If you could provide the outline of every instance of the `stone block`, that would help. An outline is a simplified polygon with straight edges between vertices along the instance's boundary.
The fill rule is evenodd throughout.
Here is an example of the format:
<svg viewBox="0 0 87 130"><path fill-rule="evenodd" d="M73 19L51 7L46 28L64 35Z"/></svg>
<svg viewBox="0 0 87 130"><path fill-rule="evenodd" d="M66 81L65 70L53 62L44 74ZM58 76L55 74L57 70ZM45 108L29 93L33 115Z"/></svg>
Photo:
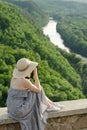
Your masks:
<svg viewBox="0 0 87 130"><path fill-rule="evenodd" d="M78 120L73 124L73 127L75 130L82 129L82 130L86 128L87 130L87 115L83 115L81 116L80 116Z"/></svg>
<svg viewBox="0 0 87 130"><path fill-rule="evenodd" d="M68 124L72 124L76 122L78 120L79 116L77 115L73 116L66 117L66 121Z"/></svg>
<svg viewBox="0 0 87 130"><path fill-rule="evenodd" d="M7 130L7 126L5 125L0 125L0 130Z"/></svg>
<svg viewBox="0 0 87 130"><path fill-rule="evenodd" d="M7 130L21 130L19 123L14 124L16 125L12 124L8 124L7 126Z"/></svg>
<svg viewBox="0 0 87 130"><path fill-rule="evenodd" d="M71 126L68 124L63 124L61 125L60 123L60 129L58 130L72 130L72 126Z"/></svg>
<svg viewBox="0 0 87 130"><path fill-rule="evenodd" d="M60 130L59 127L59 125L57 124L47 124L45 130Z"/></svg>

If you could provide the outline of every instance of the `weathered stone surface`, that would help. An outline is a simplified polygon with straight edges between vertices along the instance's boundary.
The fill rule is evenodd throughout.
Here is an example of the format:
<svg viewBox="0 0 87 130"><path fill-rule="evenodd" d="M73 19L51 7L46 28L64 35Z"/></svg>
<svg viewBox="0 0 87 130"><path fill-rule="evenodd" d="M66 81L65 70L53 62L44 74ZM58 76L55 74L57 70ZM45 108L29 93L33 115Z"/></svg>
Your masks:
<svg viewBox="0 0 87 130"><path fill-rule="evenodd" d="M87 130L87 128L85 129L78 129L81 130Z"/></svg>
<svg viewBox="0 0 87 130"><path fill-rule="evenodd" d="M13 124L9 124L7 128L9 128L6 130L20 130L21 129L19 123L14 124L16 125Z"/></svg>
<svg viewBox="0 0 87 130"><path fill-rule="evenodd" d="M0 128L0 130L7 130L7 126L5 125L1 125Z"/></svg>
<svg viewBox="0 0 87 130"><path fill-rule="evenodd" d="M45 129L46 130L60 130L59 125L60 124L54 123L55 124L50 123L48 124L47 125Z"/></svg>
<svg viewBox="0 0 87 130"><path fill-rule="evenodd" d="M21 130L20 127L19 123L15 123L15 124L2 125L0 125L0 130Z"/></svg>
<svg viewBox="0 0 87 130"><path fill-rule="evenodd" d="M79 117L80 116L76 115L74 116L69 116L66 118L66 122L70 124L71 124L77 121Z"/></svg>
<svg viewBox="0 0 87 130"><path fill-rule="evenodd" d="M72 127L68 124L62 124L61 126L60 124L60 129L58 130L72 130Z"/></svg>
<svg viewBox="0 0 87 130"><path fill-rule="evenodd" d="M87 128L87 115L84 115L80 116L78 120L73 124L73 128L76 130L78 129L82 129Z"/></svg>

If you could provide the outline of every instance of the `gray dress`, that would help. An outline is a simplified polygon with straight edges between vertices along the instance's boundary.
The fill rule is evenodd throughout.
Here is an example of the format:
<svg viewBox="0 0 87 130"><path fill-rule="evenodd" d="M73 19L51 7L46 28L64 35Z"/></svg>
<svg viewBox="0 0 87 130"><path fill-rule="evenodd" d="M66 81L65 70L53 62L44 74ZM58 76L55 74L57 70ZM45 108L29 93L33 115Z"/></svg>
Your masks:
<svg viewBox="0 0 87 130"><path fill-rule="evenodd" d="M48 106L47 105L47 101L45 97L45 94L42 88L42 91L39 93L35 93L30 91L24 90L19 90L11 88L10 88L8 93L7 102L8 116L19 121L21 128L21 130L44 130L45 126L46 126L47 114L46 110Z"/></svg>

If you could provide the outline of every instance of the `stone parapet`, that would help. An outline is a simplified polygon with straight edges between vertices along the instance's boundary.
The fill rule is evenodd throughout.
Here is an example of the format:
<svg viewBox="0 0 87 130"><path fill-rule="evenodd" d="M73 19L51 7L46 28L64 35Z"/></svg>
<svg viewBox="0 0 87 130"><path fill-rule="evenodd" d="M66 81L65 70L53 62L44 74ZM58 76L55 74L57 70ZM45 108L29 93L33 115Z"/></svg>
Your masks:
<svg viewBox="0 0 87 130"><path fill-rule="evenodd" d="M80 100L65 101L59 103L65 105L65 106L62 110L54 112L49 112L48 115L47 125L45 130L87 130L87 99L82 99ZM20 130L20 126L18 122L15 120L8 118L7 113L7 108L0 108L0 130Z"/></svg>

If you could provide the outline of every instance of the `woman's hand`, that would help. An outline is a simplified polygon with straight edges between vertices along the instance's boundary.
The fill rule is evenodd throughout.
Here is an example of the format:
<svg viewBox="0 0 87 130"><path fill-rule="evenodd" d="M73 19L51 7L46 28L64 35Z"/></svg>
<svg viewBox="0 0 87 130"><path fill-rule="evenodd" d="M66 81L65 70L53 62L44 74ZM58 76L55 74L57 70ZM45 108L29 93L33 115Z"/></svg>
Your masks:
<svg viewBox="0 0 87 130"><path fill-rule="evenodd" d="M41 89L41 88L38 76L37 69L36 67L34 70L34 75L33 75L35 82L35 86L36 86Z"/></svg>
<svg viewBox="0 0 87 130"><path fill-rule="evenodd" d="M33 72L33 76L35 80L38 76L37 72L37 68L35 68Z"/></svg>

